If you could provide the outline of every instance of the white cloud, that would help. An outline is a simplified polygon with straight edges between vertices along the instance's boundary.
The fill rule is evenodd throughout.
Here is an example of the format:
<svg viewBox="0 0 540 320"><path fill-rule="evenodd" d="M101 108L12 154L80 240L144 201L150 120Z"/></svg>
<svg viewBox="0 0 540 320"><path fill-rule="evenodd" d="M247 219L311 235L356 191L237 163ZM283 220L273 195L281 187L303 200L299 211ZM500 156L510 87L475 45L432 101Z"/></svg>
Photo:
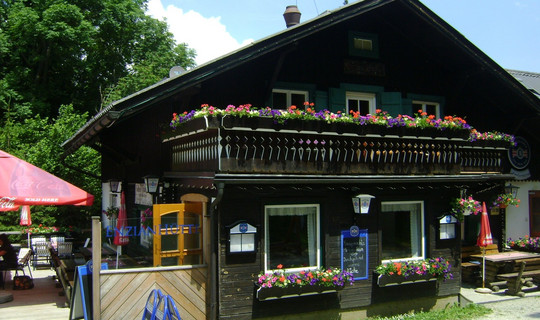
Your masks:
<svg viewBox="0 0 540 320"><path fill-rule="evenodd" d="M170 5L165 9L160 0L150 0L148 3L148 9L147 14L160 20L166 19L169 26L169 30L172 32L177 43L187 43L189 47L195 49L197 53L196 62L199 65L214 59L252 42L252 39L243 40L241 43L234 38L226 31L226 26L221 23L221 17L204 17L199 13L192 10L185 12L180 8Z"/></svg>

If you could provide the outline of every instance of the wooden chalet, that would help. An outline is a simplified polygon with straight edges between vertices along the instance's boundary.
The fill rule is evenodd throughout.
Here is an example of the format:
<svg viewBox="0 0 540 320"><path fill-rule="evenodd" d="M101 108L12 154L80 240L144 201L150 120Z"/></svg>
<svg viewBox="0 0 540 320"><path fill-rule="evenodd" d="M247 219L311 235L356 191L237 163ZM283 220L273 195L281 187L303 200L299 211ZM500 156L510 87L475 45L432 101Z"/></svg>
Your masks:
<svg viewBox="0 0 540 320"><path fill-rule="evenodd" d="M108 180L122 180L130 226L141 229L143 212L151 207L157 232L151 235L132 234L122 253L131 257L147 256L148 267L101 271L101 318L114 319L130 309L142 311L142 304L152 288L160 288L175 298L183 319L212 319L297 318L302 315L320 318L353 318L441 307L458 300L461 278L461 245L476 240L476 216L462 225L449 217L450 201L464 192L486 202L513 178L507 154L509 145L487 145L468 141L468 136L448 135L442 132L353 129L316 120L279 124L263 118L213 117L197 118L171 132L169 125L173 113L181 114L206 104L222 108L248 103L256 107L284 108L308 101L334 112L360 111L363 115L381 109L395 116L402 114L412 115L420 109L441 118L445 115L458 115L480 131L500 131L522 136L532 141L539 139L538 130L527 121L539 116L540 103L534 95L454 29L417 0L365 0L342 7L278 33L180 75L165 80L112 104L96 115L64 145L67 154L86 144L101 152L104 208L110 199ZM274 271L279 264L290 270L350 267L358 280L340 290L312 295L262 294L256 285L258 273ZM424 259L441 256L452 264L453 280L386 285L380 282L375 270L383 261ZM150 200L143 188L143 176L159 176L159 190ZM352 199L361 194L372 196L368 213L355 213ZM496 242L501 243L504 219L492 215L492 228Z"/></svg>

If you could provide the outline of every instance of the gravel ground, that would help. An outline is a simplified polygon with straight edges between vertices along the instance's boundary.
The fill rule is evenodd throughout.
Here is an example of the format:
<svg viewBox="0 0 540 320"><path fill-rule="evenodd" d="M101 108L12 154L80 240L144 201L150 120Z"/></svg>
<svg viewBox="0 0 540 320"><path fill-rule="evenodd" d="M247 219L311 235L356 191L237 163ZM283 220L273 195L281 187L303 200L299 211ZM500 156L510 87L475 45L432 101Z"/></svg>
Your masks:
<svg viewBox="0 0 540 320"><path fill-rule="evenodd" d="M481 305L493 310L493 313L476 319L477 320L503 320L526 319L540 319L540 297L524 297L524 298L488 303L484 303Z"/></svg>

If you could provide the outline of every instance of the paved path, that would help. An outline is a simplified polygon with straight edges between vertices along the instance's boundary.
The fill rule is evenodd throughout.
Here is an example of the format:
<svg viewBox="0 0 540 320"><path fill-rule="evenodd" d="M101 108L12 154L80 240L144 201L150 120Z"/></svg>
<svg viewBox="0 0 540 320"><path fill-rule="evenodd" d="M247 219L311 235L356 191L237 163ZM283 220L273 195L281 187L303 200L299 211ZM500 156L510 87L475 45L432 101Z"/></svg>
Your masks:
<svg viewBox="0 0 540 320"><path fill-rule="evenodd" d="M474 320L503 320L526 319L540 319L540 292L539 288L535 286L531 288L524 287L525 297L509 296L504 293L505 289L496 292L485 294L475 292L475 288L464 284L461 289L461 304L464 305L471 303L480 304L494 311L490 314Z"/></svg>
<svg viewBox="0 0 540 320"><path fill-rule="evenodd" d="M13 301L0 304L0 320L10 320L14 319L19 320L64 320L69 319L69 314L70 310L67 306L67 297L58 295L63 290L56 287L57 281L53 279L55 272L51 269L32 270L34 281L34 288L29 290L12 290L12 282L10 279L6 284L5 290L0 289L0 294L13 294Z"/></svg>

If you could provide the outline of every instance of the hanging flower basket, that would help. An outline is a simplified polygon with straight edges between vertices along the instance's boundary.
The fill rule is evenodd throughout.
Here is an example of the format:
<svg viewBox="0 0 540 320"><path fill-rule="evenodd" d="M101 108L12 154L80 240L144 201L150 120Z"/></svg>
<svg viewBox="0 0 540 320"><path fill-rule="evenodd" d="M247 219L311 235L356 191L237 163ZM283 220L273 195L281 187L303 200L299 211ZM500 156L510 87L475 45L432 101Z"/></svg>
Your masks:
<svg viewBox="0 0 540 320"><path fill-rule="evenodd" d="M499 207L500 208L505 208L511 205L518 207L519 207L520 201L520 200L511 193L505 193L503 194L499 194L493 204L494 205Z"/></svg>
<svg viewBox="0 0 540 320"><path fill-rule="evenodd" d="M462 222L464 220L464 216L467 216L472 214L476 215L482 211L482 207L480 202L476 200L471 196L465 198L456 198L452 200L451 205L452 207L451 212L458 220Z"/></svg>

